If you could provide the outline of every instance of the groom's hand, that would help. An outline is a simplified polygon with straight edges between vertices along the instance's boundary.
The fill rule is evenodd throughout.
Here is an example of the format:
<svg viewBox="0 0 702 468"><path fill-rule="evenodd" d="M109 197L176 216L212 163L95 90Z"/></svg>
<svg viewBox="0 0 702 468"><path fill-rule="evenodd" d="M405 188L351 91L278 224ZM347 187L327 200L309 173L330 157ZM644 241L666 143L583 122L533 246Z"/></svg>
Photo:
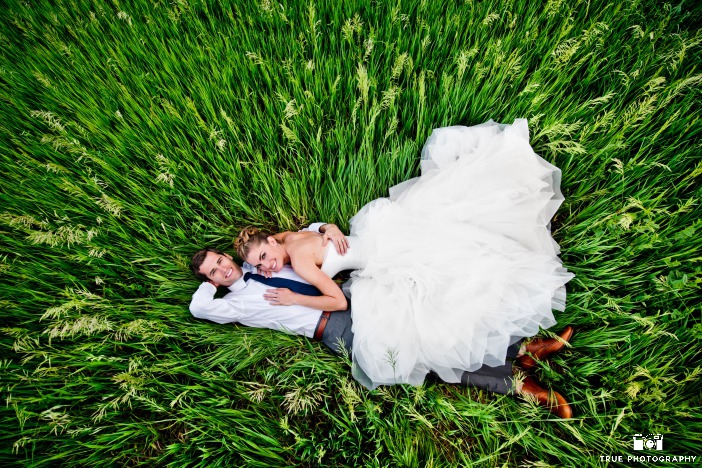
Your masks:
<svg viewBox="0 0 702 468"><path fill-rule="evenodd" d="M320 229L320 231L323 235L323 242L322 246L326 246L328 241L332 242L338 254L342 256L346 254L349 247L348 240L346 237L336 225L332 224L324 224Z"/></svg>
<svg viewBox="0 0 702 468"><path fill-rule="evenodd" d="M278 305L283 306L292 305L296 304L295 299L298 294L293 292L286 288L275 288L273 289L267 289L265 294L263 295L264 299L268 300L271 305Z"/></svg>

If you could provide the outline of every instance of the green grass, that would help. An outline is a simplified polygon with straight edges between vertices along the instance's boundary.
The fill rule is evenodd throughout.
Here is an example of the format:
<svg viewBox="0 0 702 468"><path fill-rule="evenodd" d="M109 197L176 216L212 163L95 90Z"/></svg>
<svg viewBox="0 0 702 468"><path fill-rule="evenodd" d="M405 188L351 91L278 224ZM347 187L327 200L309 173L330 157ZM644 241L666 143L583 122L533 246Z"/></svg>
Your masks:
<svg viewBox="0 0 702 468"><path fill-rule="evenodd" d="M632 435L643 432L665 433L665 455L702 455L701 376L702 312L699 293L702 274L700 231L702 8L694 0L671 5L653 1L528 2L524 1L274 2L23 1L9 0L0 13L0 251L1 359L0 464L24 466L190 465L195 466L602 466L600 455L633 455ZM186 267L192 252L205 243L227 249L242 225L291 230L314 220L334 222L346 230L350 217L366 202L386 194L390 186L417 175L419 151L433 127L493 120L507 122L528 117L535 151L563 169L564 204L553 223L565 265L577 275L569 287L568 307L557 319L578 327L571 346L537 374L573 402L576 419L562 422L525 401L443 384L385 387L369 393L352 380L348 364L309 340L265 330L217 325L193 319L186 308L197 284Z"/></svg>

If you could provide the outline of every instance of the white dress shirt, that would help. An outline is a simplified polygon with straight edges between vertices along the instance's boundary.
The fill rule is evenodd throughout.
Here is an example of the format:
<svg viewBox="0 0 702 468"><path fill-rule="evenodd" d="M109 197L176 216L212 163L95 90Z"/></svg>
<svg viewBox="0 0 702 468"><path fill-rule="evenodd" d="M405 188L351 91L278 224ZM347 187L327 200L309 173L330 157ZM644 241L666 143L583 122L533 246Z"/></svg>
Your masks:
<svg viewBox="0 0 702 468"><path fill-rule="evenodd" d="M190 305L190 312L197 318L210 320L220 324L235 322L248 326L259 328L266 328L312 337L322 311L299 305L283 306L274 306L263 298L263 294L273 287L251 279L247 283L242 276L240 279L229 287L229 292L223 297L218 299L214 298L217 288L209 282L203 282L193 296ZM289 265L285 265L281 271L272 276L308 283L295 273ZM244 274L257 272L249 263L244 263L242 269ZM325 223L314 223L304 230L317 231Z"/></svg>

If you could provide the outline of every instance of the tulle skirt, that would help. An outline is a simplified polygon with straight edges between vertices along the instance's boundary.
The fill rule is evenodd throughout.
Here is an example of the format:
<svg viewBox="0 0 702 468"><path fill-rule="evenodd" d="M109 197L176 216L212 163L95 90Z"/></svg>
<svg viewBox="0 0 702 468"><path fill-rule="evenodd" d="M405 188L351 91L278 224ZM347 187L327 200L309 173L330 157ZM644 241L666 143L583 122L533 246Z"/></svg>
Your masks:
<svg viewBox="0 0 702 468"><path fill-rule="evenodd" d="M526 120L517 120L512 126L490 122L472 127L451 127L435 129L422 150L421 176L390 188L390 197L369 202L351 221L351 248L346 257L339 257L330 247L322 269L332 275L340 269L357 268L348 287L352 298L353 337L353 375L370 389L383 384L407 383L420 386L429 371L434 371L446 382L459 382L463 371L504 364L508 345L556 324L552 311L565 309L565 284L574 276L561 265L558 246L550 235L549 222L563 200L559 188L561 171L535 154L530 145Z"/></svg>

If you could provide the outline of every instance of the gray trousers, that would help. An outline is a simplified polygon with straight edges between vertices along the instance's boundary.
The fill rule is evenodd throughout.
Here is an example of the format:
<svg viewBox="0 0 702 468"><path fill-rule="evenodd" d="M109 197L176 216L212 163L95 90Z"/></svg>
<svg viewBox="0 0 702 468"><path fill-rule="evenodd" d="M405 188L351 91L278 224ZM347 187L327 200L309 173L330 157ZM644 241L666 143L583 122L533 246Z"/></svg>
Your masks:
<svg viewBox="0 0 702 468"><path fill-rule="evenodd" d="M512 361L516 358L521 344L521 340L508 347L507 358L505 365L494 367L484 366L473 372L464 372L461 378L461 385L479 388L502 394L508 394L513 393L514 380L512 370ZM332 312L323 333L321 341L335 353L340 355L346 352L351 356L353 339L351 312L349 300L349 308L343 311ZM432 372L427 376L427 380L441 381L437 375Z"/></svg>

